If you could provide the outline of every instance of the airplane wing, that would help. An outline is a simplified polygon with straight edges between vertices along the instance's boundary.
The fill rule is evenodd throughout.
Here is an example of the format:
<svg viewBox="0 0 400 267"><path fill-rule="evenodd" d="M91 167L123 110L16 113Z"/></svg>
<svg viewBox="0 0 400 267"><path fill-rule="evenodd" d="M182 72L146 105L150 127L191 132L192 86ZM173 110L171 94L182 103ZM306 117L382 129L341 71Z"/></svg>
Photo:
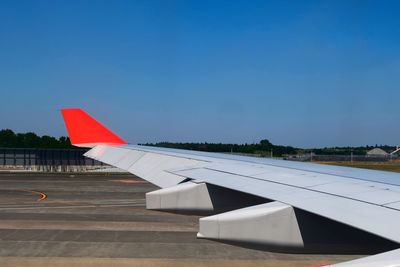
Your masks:
<svg viewBox="0 0 400 267"><path fill-rule="evenodd" d="M354 261L339 264L334 266L400 266L400 175L395 173L272 159L143 146L130 145L111 132L80 109L63 109L62 112L68 133L74 145L92 147L85 156L125 170L162 188L146 194L146 205L149 209L209 215L200 219L198 237L247 247L280 251L314 253L318 252L379 254Z"/></svg>

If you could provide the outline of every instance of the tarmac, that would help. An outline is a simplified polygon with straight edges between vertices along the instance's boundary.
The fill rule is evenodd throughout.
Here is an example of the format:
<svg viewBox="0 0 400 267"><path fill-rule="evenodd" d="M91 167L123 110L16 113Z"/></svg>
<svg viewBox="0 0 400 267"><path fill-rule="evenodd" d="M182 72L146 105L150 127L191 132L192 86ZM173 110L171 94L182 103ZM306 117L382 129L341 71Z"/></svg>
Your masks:
<svg viewBox="0 0 400 267"><path fill-rule="evenodd" d="M0 266L26 267L47 266L101 266L191 266L195 267L202 266L262 266L285 267L320 266L324 264L346 261L360 257L356 255L312 255L276 253L249 249L196 238L199 217L145 210L145 193L158 188L132 175L124 174L78 174L10 173L0 173Z"/></svg>

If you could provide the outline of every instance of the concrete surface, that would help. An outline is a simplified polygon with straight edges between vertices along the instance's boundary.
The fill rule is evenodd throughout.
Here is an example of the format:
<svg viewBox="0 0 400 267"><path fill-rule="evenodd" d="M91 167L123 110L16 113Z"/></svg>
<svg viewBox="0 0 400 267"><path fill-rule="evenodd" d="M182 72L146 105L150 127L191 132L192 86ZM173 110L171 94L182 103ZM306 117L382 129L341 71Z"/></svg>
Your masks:
<svg viewBox="0 0 400 267"><path fill-rule="evenodd" d="M322 263L333 263L353 259L359 257L350 255L307 255L274 253L247 249L196 238L199 217L174 214L145 210L145 193L158 188L131 175L119 174L115 175L93 174L77 175L28 173L0 173L0 266L89 266L236 266L316 266Z"/></svg>

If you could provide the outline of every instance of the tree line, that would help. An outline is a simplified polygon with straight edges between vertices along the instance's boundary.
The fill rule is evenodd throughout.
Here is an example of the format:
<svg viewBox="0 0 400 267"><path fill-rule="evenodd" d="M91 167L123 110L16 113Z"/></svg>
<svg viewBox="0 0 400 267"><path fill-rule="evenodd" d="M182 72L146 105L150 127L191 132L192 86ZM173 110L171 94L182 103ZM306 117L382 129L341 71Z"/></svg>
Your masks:
<svg viewBox="0 0 400 267"><path fill-rule="evenodd" d="M75 147L71 145L69 138L64 136L57 138L46 135L40 136L32 132L24 133L15 133L9 129L0 130L0 147L7 148L42 148L65 149L70 149Z"/></svg>
<svg viewBox="0 0 400 267"><path fill-rule="evenodd" d="M210 152L236 153L249 154L256 154L262 156L270 156L271 154L275 156L280 156L284 154L295 154L298 149L290 146L273 145L269 140L265 139L258 143L252 144L237 144L215 143L173 143L169 142L149 143L143 144L149 146L155 146L159 147L172 148L201 151Z"/></svg>
<svg viewBox="0 0 400 267"><path fill-rule="evenodd" d="M281 157L285 155L291 155L308 154L312 153L316 155L365 155L370 150L374 148L380 148L388 152L394 151L396 147L385 145L351 147L330 147L306 149L289 146L275 145L265 138L258 143L252 144L235 144L213 143L174 143L170 142L148 143L143 145L151 146L192 150L210 152L237 153L235 154L255 154L261 156L268 156Z"/></svg>
<svg viewBox="0 0 400 267"><path fill-rule="evenodd" d="M184 143L178 142L169 142L147 143L143 145L160 147L181 149L211 152L233 153L242 154L255 154L261 156L271 156L280 157L284 155L303 154L312 153L316 155L349 155L352 153L355 155L364 155L371 149L378 147L388 152L395 150L394 146L383 145L352 147L331 147L307 149L299 148L290 146L274 145L268 139L264 139L259 142L260 143L244 144L210 143L205 142L201 143L188 142ZM15 133L9 129L0 130L0 147L7 148L42 148L65 149L77 148L71 145L69 138L64 136L57 138L46 135L40 136L32 132L24 133Z"/></svg>

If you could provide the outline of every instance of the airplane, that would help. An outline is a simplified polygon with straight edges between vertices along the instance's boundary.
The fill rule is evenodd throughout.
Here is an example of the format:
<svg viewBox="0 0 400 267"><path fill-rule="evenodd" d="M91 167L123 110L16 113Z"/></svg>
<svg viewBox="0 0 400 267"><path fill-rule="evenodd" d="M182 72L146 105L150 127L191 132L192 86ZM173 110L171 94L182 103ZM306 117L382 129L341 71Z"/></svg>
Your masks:
<svg viewBox="0 0 400 267"><path fill-rule="evenodd" d="M227 154L163 148L129 144L112 132L81 109L77 108L66 108L61 111L71 143L75 146L91 148L85 156L125 170L161 188L146 194L146 209L188 214L204 215L199 221L199 231L196 237L250 248L282 252L305 253L357 253L374 255L350 261L326 266L345 267L391 267L400 266L400 174L388 172L266 158L260 158Z"/></svg>

